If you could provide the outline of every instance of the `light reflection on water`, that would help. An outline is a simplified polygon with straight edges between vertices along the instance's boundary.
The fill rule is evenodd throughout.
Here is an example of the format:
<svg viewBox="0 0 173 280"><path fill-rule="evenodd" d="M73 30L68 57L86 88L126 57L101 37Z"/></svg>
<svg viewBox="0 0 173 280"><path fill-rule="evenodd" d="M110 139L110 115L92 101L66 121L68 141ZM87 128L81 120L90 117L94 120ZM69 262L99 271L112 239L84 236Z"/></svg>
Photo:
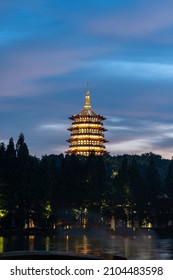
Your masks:
<svg viewBox="0 0 173 280"><path fill-rule="evenodd" d="M121 256L130 259L173 259L173 239L160 239L153 235L127 236L117 236L113 235L109 236L105 235L101 236L90 236L85 235L75 236L68 235L60 236L56 235L50 236L32 235L27 236L16 236L6 237L0 236L0 253L10 251L22 251L26 250L30 251L37 250L63 252L71 252L87 254L94 254L98 256L102 253Z"/></svg>

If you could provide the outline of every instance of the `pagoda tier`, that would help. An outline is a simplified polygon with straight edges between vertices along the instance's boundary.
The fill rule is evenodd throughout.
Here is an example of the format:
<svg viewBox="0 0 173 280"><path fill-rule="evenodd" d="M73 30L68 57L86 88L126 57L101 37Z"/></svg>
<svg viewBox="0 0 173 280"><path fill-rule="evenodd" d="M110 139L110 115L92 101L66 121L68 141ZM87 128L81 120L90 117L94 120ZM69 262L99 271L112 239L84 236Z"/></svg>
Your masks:
<svg viewBox="0 0 173 280"><path fill-rule="evenodd" d="M68 154L77 154L87 156L92 153L94 153L97 155L102 155L106 153L107 153L105 148L104 143L108 142L104 137L104 136L103 132L108 130L103 127L103 122L101 122L107 118L97 114L91 109L90 100L90 93L88 89L86 90L85 103L84 108L79 114L73 115L68 118L73 121L71 127L67 129L72 132L71 133L70 137L71 138L66 141L70 143L69 150L65 152Z"/></svg>

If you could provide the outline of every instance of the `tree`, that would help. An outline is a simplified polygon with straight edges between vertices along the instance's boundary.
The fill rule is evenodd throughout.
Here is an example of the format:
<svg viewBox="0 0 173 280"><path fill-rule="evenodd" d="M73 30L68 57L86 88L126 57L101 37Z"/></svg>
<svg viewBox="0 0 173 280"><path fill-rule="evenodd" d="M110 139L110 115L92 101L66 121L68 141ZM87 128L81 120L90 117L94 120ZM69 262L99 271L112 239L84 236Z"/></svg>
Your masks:
<svg viewBox="0 0 173 280"><path fill-rule="evenodd" d="M17 157L24 160L27 159L28 159L29 155L29 151L26 143L25 142L25 138L23 133L22 132L19 136L16 146Z"/></svg>
<svg viewBox="0 0 173 280"><path fill-rule="evenodd" d="M146 169L145 184L145 188L146 198L148 201L149 202L154 202L155 199L157 194L159 194L161 190L161 185L159 173L154 160L153 156L151 155L147 170Z"/></svg>
<svg viewBox="0 0 173 280"><path fill-rule="evenodd" d="M16 151L14 145L13 138L10 138L9 143L7 147L5 164L6 166L6 182L7 184L5 192L6 192L6 197L8 212L9 222L9 226L16 226L23 227L25 220L26 198L28 186L28 172L29 152L24 138L24 134L20 133L16 146Z"/></svg>
<svg viewBox="0 0 173 280"><path fill-rule="evenodd" d="M91 209L95 211L100 212L102 204L105 199L106 191L106 186L107 182L106 177L106 171L104 162L102 156L97 156L93 154L91 154L87 157L86 162L85 186L86 194L86 200L88 200L88 204Z"/></svg>
<svg viewBox="0 0 173 280"><path fill-rule="evenodd" d="M132 223L134 223L134 221L138 221L139 225L141 225L145 215L144 216L145 210L145 206L144 195L145 191L143 181L143 179L140 173L139 163L138 165L136 159L132 159L132 161L129 167L129 181L131 196L131 215L130 219L132 220Z"/></svg>
<svg viewBox="0 0 173 280"><path fill-rule="evenodd" d="M4 180L4 176L5 164L4 164L6 149L4 143L0 143L0 191L1 189L2 183Z"/></svg>
<svg viewBox="0 0 173 280"><path fill-rule="evenodd" d="M4 163L5 159L5 155L6 149L4 143L0 143L0 211L2 211L6 209L6 201L5 190L4 192L6 183L5 180L5 165Z"/></svg>
<svg viewBox="0 0 173 280"><path fill-rule="evenodd" d="M172 198L173 198L173 158L172 158L169 165L167 175L165 181L165 190L168 196Z"/></svg>
<svg viewBox="0 0 173 280"><path fill-rule="evenodd" d="M151 224L156 225L156 220L158 220L158 216L159 210L158 212L159 207L158 202L158 196L161 192L161 183L159 173L154 159L153 154L151 154L146 172L145 177L144 183L145 189L143 198L145 202L146 220L151 223Z"/></svg>
<svg viewBox="0 0 173 280"><path fill-rule="evenodd" d="M6 155L8 159L15 158L16 156L16 152L13 138L11 137L9 140L9 142L7 146L6 153Z"/></svg>

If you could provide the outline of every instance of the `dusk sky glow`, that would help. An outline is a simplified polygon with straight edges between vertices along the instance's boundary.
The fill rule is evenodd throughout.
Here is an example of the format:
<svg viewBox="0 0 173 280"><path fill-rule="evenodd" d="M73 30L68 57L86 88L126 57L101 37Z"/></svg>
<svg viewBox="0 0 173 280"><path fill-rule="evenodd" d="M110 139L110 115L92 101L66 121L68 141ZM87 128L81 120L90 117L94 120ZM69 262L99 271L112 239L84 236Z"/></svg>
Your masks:
<svg viewBox="0 0 173 280"><path fill-rule="evenodd" d="M142 154L150 151L170 159L173 155L173 0L167 0L62 0L32 0L28 1L18 0L0 0L0 142L7 144L10 137L16 142L20 133L23 132L31 154L40 157L46 154L59 154L67 150L69 145L66 141L71 133L66 129L71 126L71 121L67 118L82 111L85 101L86 82L89 82L92 109L107 118L103 126L108 129L104 137L110 141L105 145L111 155L124 154Z"/></svg>

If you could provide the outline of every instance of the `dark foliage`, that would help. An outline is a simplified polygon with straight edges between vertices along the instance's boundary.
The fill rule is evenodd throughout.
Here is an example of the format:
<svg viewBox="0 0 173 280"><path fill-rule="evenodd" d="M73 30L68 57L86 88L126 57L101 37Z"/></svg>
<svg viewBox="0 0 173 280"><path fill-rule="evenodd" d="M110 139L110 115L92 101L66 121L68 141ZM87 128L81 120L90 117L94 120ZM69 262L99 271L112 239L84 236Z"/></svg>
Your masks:
<svg viewBox="0 0 173 280"><path fill-rule="evenodd" d="M151 153L144 154L140 156L136 155L110 156L111 155L99 156L92 154L88 157L72 155L46 155L39 159L30 155L24 136L21 132L16 145L14 143L13 138L10 138L7 148L2 142L0 146L0 226L3 228L22 228L34 220L35 226L39 228L52 227L56 223L63 220L62 216L74 223L81 222L86 215L86 208L88 212L87 219L93 220L93 212L98 221L105 221L113 216L125 222L130 219L132 227L137 222L140 227L144 221L150 222L156 226L167 226L172 223L173 219L172 215L173 205L173 160L165 160L159 155L155 155Z"/></svg>

